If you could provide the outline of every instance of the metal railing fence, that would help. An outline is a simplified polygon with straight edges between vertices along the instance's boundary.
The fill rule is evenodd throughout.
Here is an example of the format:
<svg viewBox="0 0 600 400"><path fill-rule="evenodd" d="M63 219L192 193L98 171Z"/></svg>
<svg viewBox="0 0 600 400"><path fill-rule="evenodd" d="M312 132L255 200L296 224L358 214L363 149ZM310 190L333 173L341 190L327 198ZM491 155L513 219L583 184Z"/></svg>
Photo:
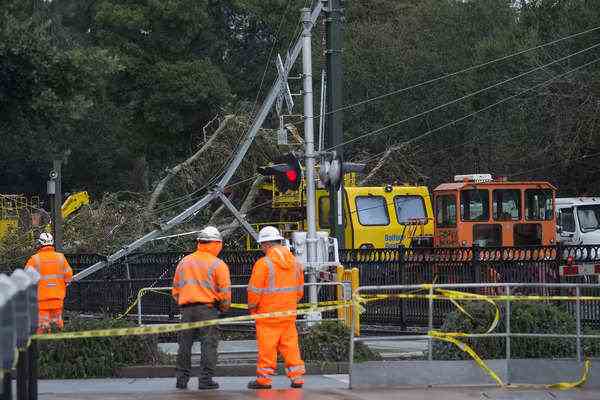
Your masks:
<svg viewBox="0 0 600 400"><path fill-rule="evenodd" d="M454 290L461 290L467 293L493 293L479 297L478 301L484 301L483 297L490 299L499 296L498 304L501 308L501 315L500 320L504 329L498 332L481 333L463 332L456 338L462 341L477 339L505 338L504 357L507 361L511 359L511 341L516 338L547 339L573 339L574 343L572 357L578 361L582 361L582 340L587 339L600 339L600 332L592 333L586 333L585 324L585 303L593 303L600 304L600 287L596 284L558 283L463 283L459 284L409 285L386 285L362 286L353 291L353 300L368 295L380 294L397 295L401 298L403 294L419 291L425 297L429 332L435 330L434 322L436 302L443 300L435 297L437 289ZM512 305L516 302L530 299L555 303L559 301L566 302L568 306L563 309L570 313L574 319L574 332L569 333L561 332L546 332L542 333L530 332L515 332L511 329ZM391 336L377 336L356 338L351 328L349 364L350 372L354 363L355 342L410 340L427 340L427 360L432 361L434 357L433 344L436 339L431 334ZM557 296L537 296L528 290L522 295L518 295L523 289L533 289L539 293L553 291ZM398 301L411 301L404 298ZM452 303L446 299L443 303ZM453 305L454 310L459 310ZM468 302L475 300L464 300Z"/></svg>

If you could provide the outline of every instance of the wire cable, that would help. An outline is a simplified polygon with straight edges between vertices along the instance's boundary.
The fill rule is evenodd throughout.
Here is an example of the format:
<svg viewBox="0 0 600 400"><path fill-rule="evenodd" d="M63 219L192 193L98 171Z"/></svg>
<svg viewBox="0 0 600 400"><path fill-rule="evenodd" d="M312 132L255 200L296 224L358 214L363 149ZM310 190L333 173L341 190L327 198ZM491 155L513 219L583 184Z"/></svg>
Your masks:
<svg viewBox="0 0 600 400"><path fill-rule="evenodd" d="M572 159L566 160L562 160L555 162L546 164L540 167L524 170L512 174L508 174L508 176L521 176L533 172L546 169L546 168L560 164L566 161L566 165L569 165L575 162L581 161L590 158L600 157L600 152L599 152Z"/></svg>
<svg viewBox="0 0 600 400"><path fill-rule="evenodd" d="M389 92L351 104L342 107L325 113L325 116L350 109L362 105L375 101L404 92L450 78L464 73L473 71L523 54L546 47L553 45L562 41L570 39L590 33L599 30L600 26L563 37L546 43L523 50L498 58L454 72L447 74L419 83L400 89ZM322 115L316 115L313 117L317 118Z"/></svg>
<svg viewBox="0 0 600 400"><path fill-rule="evenodd" d="M465 95L411 116L387 125L354 138L331 147L326 150L329 151L349 144L368 137L377 135L388 129L405 123L433 112L444 108L498 87L532 73L546 68L593 49L600 47L600 42L587 48L555 60L551 62L534 68L507 79L501 81L494 84ZM431 133L444 128L464 119L468 118L477 113L473 113L427 132L425 136ZM403 143L410 143L422 137L418 137ZM477 112L489 109L491 105ZM491 106L494 106L506 100L495 103ZM514 95L505 99L509 99L518 96ZM519 93L527 92L531 89Z"/></svg>
<svg viewBox="0 0 600 400"><path fill-rule="evenodd" d="M547 85L558 79L585 68L599 62L600 58L583 64L564 73L555 76L545 81L500 100L483 108L468 114L432 129L431 129L416 137L409 140L405 141L395 147L404 146L415 142L443 129L456 124L462 121L475 116L481 113L489 110L497 106L531 91ZM361 162L365 163L377 158L389 151L387 148L386 150L369 157ZM469 143L471 141L463 143Z"/></svg>

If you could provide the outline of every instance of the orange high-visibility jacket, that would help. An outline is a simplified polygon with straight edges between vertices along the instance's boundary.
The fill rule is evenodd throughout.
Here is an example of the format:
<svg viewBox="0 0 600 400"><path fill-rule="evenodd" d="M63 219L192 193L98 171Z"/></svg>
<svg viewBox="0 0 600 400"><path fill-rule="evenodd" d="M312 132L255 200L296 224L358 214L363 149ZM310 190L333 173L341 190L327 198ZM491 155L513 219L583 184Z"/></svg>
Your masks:
<svg viewBox="0 0 600 400"><path fill-rule="evenodd" d="M38 250L36 254L29 258L26 264L26 268L35 269L40 275L40 280L38 286L38 301L40 304L45 303L46 307L39 307L45 309L62 308L63 302L66 295L66 284L71 281L73 274L71 267L63 254L55 251L54 246L44 246Z"/></svg>
<svg viewBox="0 0 600 400"><path fill-rule="evenodd" d="M268 249L265 257L260 258L254 265L248 288L248 307L251 314L285 311L295 311L299 300L303 297L304 287L304 279L303 266L290 251L287 247L277 245ZM284 319L295 319L295 316L281 318Z"/></svg>
<svg viewBox="0 0 600 400"><path fill-rule="evenodd" d="M195 303L201 303L212 304L219 301L219 307L222 311L226 311L231 304L231 288L229 268L223 261L216 257L222 247L219 242L198 243L197 251L183 258L176 268L173 284L172 295L177 301L179 305Z"/></svg>

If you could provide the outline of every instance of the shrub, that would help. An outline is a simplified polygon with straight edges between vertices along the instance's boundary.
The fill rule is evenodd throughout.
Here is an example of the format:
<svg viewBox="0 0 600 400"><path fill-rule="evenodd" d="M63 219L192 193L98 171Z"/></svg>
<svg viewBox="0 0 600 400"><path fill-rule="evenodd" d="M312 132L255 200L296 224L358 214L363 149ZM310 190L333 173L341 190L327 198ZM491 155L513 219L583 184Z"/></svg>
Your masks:
<svg viewBox="0 0 600 400"><path fill-rule="evenodd" d="M301 352L305 361L336 362L347 362L349 359L349 353L350 331L342 323L335 321L326 321L318 324L310 328L307 333L300 336L300 344ZM354 361L361 362L372 360L381 360L381 356L360 342L356 342L355 346Z"/></svg>
<svg viewBox="0 0 600 400"><path fill-rule="evenodd" d="M159 364L163 359L163 355L158 350L156 336L150 335L146 336L132 336L61 340L39 341L39 377L47 379L75 379L113 376L115 369L125 366L140 364ZM73 316L68 316L64 331L77 331L134 326L130 321L102 319L84 319Z"/></svg>
<svg viewBox="0 0 600 400"><path fill-rule="evenodd" d="M573 315L562 306L545 303L512 302L511 307L511 317L510 324L512 333L545 333L572 334L576 332L576 324ZM576 354L576 344L575 339L564 338L511 338L511 358L573 358ZM494 317L495 309L490 303L470 301L462 304L472 318L457 310L449 313L440 330L448 332L483 333L488 329ZM473 348L482 359L504 358L506 353L506 338L495 338L458 338ZM454 345L443 341L435 340L433 347L433 355L435 359L446 360L467 359L471 357ZM503 316L494 332L505 332L505 322ZM591 344L589 352L596 351ZM501 316L505 311L501 309Z"/></svg>

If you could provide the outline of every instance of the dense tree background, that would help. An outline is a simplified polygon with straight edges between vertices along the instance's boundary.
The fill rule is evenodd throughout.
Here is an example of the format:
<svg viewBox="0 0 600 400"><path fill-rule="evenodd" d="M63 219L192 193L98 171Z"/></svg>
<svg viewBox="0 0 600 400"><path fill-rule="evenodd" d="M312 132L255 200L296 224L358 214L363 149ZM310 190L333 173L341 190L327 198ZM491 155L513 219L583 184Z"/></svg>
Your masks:
<svg viewBox="0 0 600 400"><path fill-rule="evenodd" d="M64 178L65 191L87 189L97 200L106 192L127 191L149 193L167 168L183 160L203 143L203 126L217 115L251 113L256 100L262 99L276 72L271 61L278 50L282 55L298 32L299 9L307 3L303 0L0 0L0 185L0 193L43 194L52 157L70 150ZM597 176L600 145L598 110L600 103L599 62L572 73L567 72L600 57L597 47L402 124L398 121L600 43L600 29L589 33L352 108L345 113L345 139L352 139L391 124L389 128L345 147L348 158L369 161L374 171L366 182L423 182L431 187L457 173L490 172L516 179L543 178L554 182L564 194L600 193ZM351 104L549 42L600 25L600 2L579 0L471 0L347 0L346 4L345 83L345 104ZM323 25L315 28L315 87L322 64ZM485 111L478 110L560 75L565 75ZM434 129L475 111L476 115L441 129Z"/></svg>

